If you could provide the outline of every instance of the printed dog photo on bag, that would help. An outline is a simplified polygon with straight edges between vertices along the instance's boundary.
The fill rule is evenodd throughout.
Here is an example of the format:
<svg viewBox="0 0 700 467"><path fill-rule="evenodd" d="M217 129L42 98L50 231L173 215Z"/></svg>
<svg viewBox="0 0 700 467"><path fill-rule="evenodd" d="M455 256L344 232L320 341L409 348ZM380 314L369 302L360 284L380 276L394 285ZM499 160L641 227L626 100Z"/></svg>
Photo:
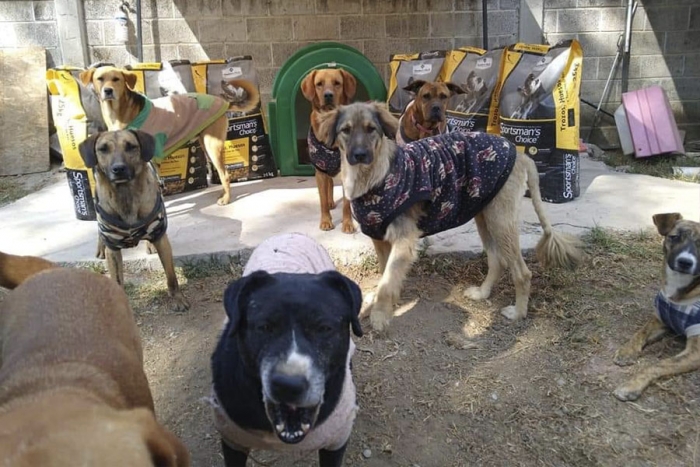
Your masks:
<svg viewBox="0 0 700 467"><path fill-rule="evenodd" d="M389 105L389 110L398 117L404 110L414 97L409 91L404 89L415 80L421 80L429 82L436 81L441 74L446 55L446 51L430 51L421 53L409 54L395 54L391 56L390 61L391 73L387 101Z"/></svg>

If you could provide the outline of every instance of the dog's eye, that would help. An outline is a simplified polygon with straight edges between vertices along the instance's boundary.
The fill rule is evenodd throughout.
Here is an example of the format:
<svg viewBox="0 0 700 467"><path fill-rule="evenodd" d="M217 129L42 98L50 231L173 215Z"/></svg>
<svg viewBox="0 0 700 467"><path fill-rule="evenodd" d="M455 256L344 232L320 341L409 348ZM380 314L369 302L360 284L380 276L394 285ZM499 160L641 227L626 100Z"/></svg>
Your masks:
<svg viewBox="0 0 700 467"><path fill-rule="evenodd" d="M98 82L103 82L104 80L104 78L102 77L98 77L96 78Z"/></svg>
<svg viewBox="0 0 700 467"><path fill-rule="evenodd" d="M341 133L346 134L346 135L351 133L351 128L349 127L345 127L341 128Z"/></svg>
<svg viewBox="0 0 700 467"><path fill-rule="evenodd" d="M330 325L326 324L319 324L317 327L316 331L320 334L328 334L334 331L334 330Z"/></svg>
<svg viewBox="0 0 700 467"><path fill-rule="evenodd" d="M117 82L120 80L118 79L120 78L116 77L112 79L113 82Z"/></svg>
<svg viewBox="0 0 700 467"><path fill-rule="evenodd" d="M334 86L339 86L342 84L338 81L335 81L334 84Z"/></svg>
<svg viewBox="0 0 700 467"><path fill-rule="evenodd" d="M444 99L443 100L448 98L448 96L447 95L443 93L444 94L440 94L440 99Z"/></svg>
<svg viewBox="0 0 700 467"><path fill-rule="evenodd" d="M366 127L366 133L371 133L375 131L376 131L376 127L370 125Z"/></svg>
<svg viewBox="0 0 700 467"><path fill-rule="evenodd" d="M427 100L431 98L431 95L428 93L422 95L423 99Z"/></svg>
<svg viewBox="0 0 700 467"><path fill-rule="evenodd" d="M671 242L675 242L680 240L681 236L678 234L671 234L673 235L668 235L667 237Z"/></svg>
<svg viewBox="0 0 700 467"><path fill-rule="evenodd" d="M132 151L136 149L137 147L136 145L127 142L125 145L125 150L128 151Z"/></svg>
<svg viewBox="0 0 700 467"><path fill-rule="evenodd" d="M109 151L109 146L106 144L104 144L97 147L98 152L104 153L105 152Z"/></svg>
<svg viewBox="0 0 700 467"><path fill-rule="evenodd" d="M322 82L318 82L317 84L316 82L316 87L321 87L323 83Z"/></svg>
<svg viewBox="0 0 700 467"><path fill-rule="evenodd" d="M257 325L256 328L257 331L263 333L270 333L274 332L275 327L274 327L273 323L269 322L265 322Z"/></svg>

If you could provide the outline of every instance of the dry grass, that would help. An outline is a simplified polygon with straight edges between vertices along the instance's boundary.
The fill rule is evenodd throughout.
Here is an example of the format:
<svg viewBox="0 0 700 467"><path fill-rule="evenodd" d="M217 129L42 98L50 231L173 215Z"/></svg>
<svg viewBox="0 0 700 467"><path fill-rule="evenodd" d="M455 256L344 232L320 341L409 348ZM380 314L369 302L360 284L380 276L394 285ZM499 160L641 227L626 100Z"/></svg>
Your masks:
<svg viewBox="0 0 700 467"><path fill-rule="evenodd" d="M626 156L619 150L617 151L607 151L603 159L606 164L612 167L627 167L626 172L634 174L644 174L669 179L700 183L700 178L696 176L691 176L675 174L673 170L673 166L686 167L696 167L700 166L700 158L696 157L689 157L680 155L676 156L657 156L646 159L637 159L632 156Z"/></svg>

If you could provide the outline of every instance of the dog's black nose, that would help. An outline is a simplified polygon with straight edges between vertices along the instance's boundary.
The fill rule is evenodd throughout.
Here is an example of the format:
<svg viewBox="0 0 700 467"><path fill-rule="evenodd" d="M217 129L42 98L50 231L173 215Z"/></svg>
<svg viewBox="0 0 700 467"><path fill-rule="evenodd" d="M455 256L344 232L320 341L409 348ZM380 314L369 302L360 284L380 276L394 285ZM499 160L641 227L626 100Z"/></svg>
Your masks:
<svg viewBox="0 0 700 467"><path fill-rule="evenodd" d="M118 176L122 176L126 174L128 169L126 164L113 164L110 168L111 171L113 175Z"/></svg>
<svg viewBox="0 0 700 467"><path fill-rule="evenodd" d="M692 257L686 256L681 256L675 259L676 269L680 272L690 272L696 266L696 261Z"/></svg>
<svg viewBox="0 0 700 467"><path fill-rule="evenodd" d="M104 88L103 90L103 94L108 97L112 97L113 95L113 89L111 88Z"/></svg>
<svg viewBox="0 0 700 467"><path fill-rule="evenodd" d="M441 107L439 106L435 106L431 107L431 116L435 117L440 118L442 111Z"/></svg>
<svg viewBox="0 0 700 467"><path fill-rule="evenodd" d="M349 159L348 157L348 161L351 165L362 164L367 164L372 161L370 155L367 150L363 149L356 149L351 152Z"/></svg>
<svg viewBox="0 0 700 467"><path fill-rule="evenodd" d="M331 103L333 102L334 94L331 92L325 92L324 95L324 99L326 103Z"/></svg>
<svg viewBox="0 0 700 467"><path fill-rule="evenodd" d="M303 376L298 375L276 374L271 377L271 388L272 396L278 401L288 403L292 403L300 399L308 389L309 385L307 379Z"/></svg>

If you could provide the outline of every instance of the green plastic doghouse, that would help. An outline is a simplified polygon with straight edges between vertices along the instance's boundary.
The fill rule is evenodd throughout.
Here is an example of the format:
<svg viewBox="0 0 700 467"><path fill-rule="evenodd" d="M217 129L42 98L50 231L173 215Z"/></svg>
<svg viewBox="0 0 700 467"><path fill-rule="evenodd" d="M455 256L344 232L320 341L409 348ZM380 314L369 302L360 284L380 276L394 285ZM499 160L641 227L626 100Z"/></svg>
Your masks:
<svg viewBox="0 0 700 467"><path fill-rule="evenodd" d="M301 81L313 69L341 67L355 76L358 84L355 101L373 100L386 101L386 87L379 73L372 63L360 52L354 48L343 44L332 42L323 42L308 46L299 50L281 67L274 80L271 100L268 105L269 133L274 156L282 176L311 176L315 172L311 165L301 162L299 156L299 144L305 148L311 110L311 105L303 96L300 90Z"/></svg>

